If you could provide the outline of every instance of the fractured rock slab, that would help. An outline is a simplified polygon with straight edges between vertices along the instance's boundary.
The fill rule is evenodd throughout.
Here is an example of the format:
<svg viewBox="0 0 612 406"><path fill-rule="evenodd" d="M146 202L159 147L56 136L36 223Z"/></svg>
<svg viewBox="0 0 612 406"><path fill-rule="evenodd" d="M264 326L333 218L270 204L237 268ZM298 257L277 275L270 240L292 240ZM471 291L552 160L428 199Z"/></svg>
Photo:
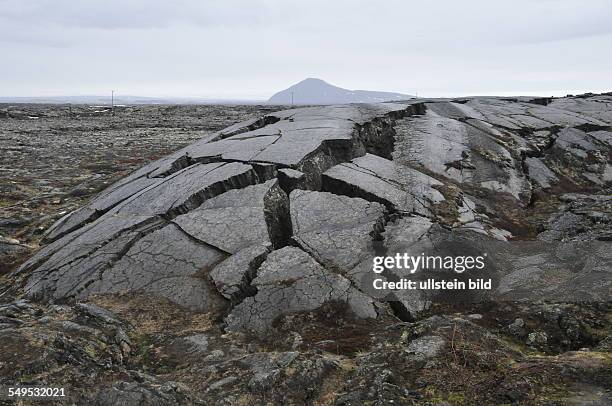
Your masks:
<svg viewBox="0 0 612 406"><path fill-rule="evenodd" d="M271 253L257 271L257 277L251 282L258 292L253 296L245 298L240 304L235 307L226 319L228 330L250 330L261 333L268 329L274 320L280 316L297 312L314 310L326 303L334 301L347 303L352 311L359 317L366 318L374 318L377 314L371 299L353 287L349 280L324 268L305 252L295 247L286 247Z"/></svg>
<svg viewBox="0 0 612 406"><path fill-rule="evenodd" d="M68 214L62 218L47 231L45 237L49 241L53 241L65 234L76 229L86 223L95 219L119 203L146 188L161 181L160 179L152 179L145 177L140 177L128 183L124 183L94 199L91 203Z"/></svg>
<svg viewBox="0 0 612 406"><path fill-rule="evenodd" d="M258 244L242 249L215 267L210 276L216 288L223 296L236 302L253 293L253 288L250 284L252 279L256 276L257 269L266 258L271 248L270 244Z"/></svg>
<svg viewBox="0 0 612 406"><path fill-rule="evenodd" d="M424 251L432 249L432 245L429 234L433 224L429 219L418 217L405 217L387 225L384 235L384 239L379 249L366 258L349 272L348 276L359 289L370 296L379 300L391 303L393 307L407 319L413 320L432 304L425 292L419 290L409 291L374 290L373 283L378 277L388 281L392 281L411 276L407 273L395 270L387 270L380 274L375 274L372 270L374 256L392 256L406 253L419 257Z"/></svg>
<svg viewBox="0 0 612 406"><path fill-rule="evenodd" d="M234 160L247 162L254 159L256 156L278 140L280 135L269 135L251 138L241 139L226 139L212 142L202 143L196 143L188 149L189 156L197 161L203 161L201 162L220 160Z"/></svg>
<svg viewBox="0 0 612 406"><path fill-rule="evenodd" d="M432 187L442 185L439 181L412 168L399 166L392 161L371 154L367 154L350 162L334 166L323 174L323 190L348 195L382 203L386 205L388 209L395 211L414 212L424 215L431 214L429 208L433 205L444 200L444 196L437 190Z"/></svg>
<svg viewBox="0 0 612 406"><path fill-rule="evenodd" d="M95 255L79 259L48 274L35 274L29 281L25 289L29 296L51 299L61 299L69 297L84 298L96 293L118 293L143 292L164 297L182 306L195 310L209 310L220 305L218 294L211 290L204 276L209 272L211 268L227 256L222 252L195 242L174 225L170 225L152 232L141 238L138 231L129 232L111 241L96 251Z"/></svg>
<svg viewBox="0 0 612 406"><path fill-rule="evenodd" d="M96 220L60 238L47 246L28 262L21 267L20 272L36 267L28 278L25 289L29 296L50 299L60 299L88 293L86 288L138 241L143 236L164 225L161 216L171 216L196 206L203 200L228 189L243 187L257 181L257 176L250 165L235 163L216 163L212 164L197 164L175 173L147 188L119 204ZM159 290L166 292L178 289L174 294L179 297L185 294L185 288L182 292L178 283L171 284L166 280L160 280L150 290L154 291ZM199 292L193 294L194 299L203 295ZM196 303L187 303L188 306L200 306ZM168 248L167 254L172 256L171 248Z"/></svg>
<svg viewBox="0 0 612 406"><path fill-rule="evenodd" d="M254 244L266 243L276 246L283 246L291 235L291 226L289 218L289 202L287 196L274 179L261 184L250 186L242 189L232 190L211 199L206 200L202 205L188 213L177 217L173 221L186 232L195 238L229 253L235 253Z"/></svg>
<svg viewBox="0 0 612 406"><path fill-rule="evenodd" d="M551 183L558 181L557 176L543 163L541 159L535 158L529 157L531 158L526 158L525 163L527 167L530 179L537 184L540 188L547 188L551 187Z"/></svg>
<svg viewBox="0 0 612 406"><path fill-rule="evenodd" d="M282 188L288 193L295 189L308 189L306 175L302 172L288 168L278 169L278 176L279 182Z"/></svg>
<svg viewBox="0 0 612 406"><path fill-rule="evenodd" d="M505 265L505 271L493 295L497 300L530 302L535 301L566 302L598 302L607 300L612 294L612 256L607 242L599 241L574 241L568 242L546 241L525 241L497 246L496 254Z"/></svg>
<svg viewBox="0 0 612 406"><path fill-rule="evenodd" d="M173 209L178 213L197 207L201 201L214 196L225 190L242 187L256 183L257 178L252 166L239 163L213 163L209 164L197 164L186 168L164 179L162 183L156 184L131 197L109 213L122 215L129 214L164 214Z"/></svg>
<svg viewBox="0 0 612 406"><path fill-rule="evenodd" d="M374 304L385 301L402 320L418 317L437 296L400 291L387 298L366 289L365 278L372 276L372 257L408 252L414 255L437 252L481 254L485 251L507 253L510 260L526 256L513 248L509 230L519 233L532 218L520 218L538 210L537 200L564 188L602 194L611 179L609 98L595 99L570 98L545 100L485 98L466 98L462 100L415 100L400 104L392 103L301 108L282 111L210 134L190 146L148 165L106 189L89 204L61 219L47 232L47 244L16 273L25 296L57 301L84 299L93 294L137 292L165 297L183 306L200 311L226 309L228 329L265 331L279 315L313 310L330 301L347 302L359 317L375 317ZM538 263L507 267L491 276L502 287L491 296L530 301L537 296L564 300L574 285L580 290L574 297L601 299L607 294L608 262L604 247L588 248L590 265L579 264L580 275L571 274L569 265L558 271ZM541 254L562 241L586 241L602 243L608 239L609 211L603 203L567 203L551 221L541 220L540 243L533 251ZM535 293L519 283L523 277L534 282ZM473 300L482 296L449 296L440 299ZM391 280L399 275L384 271L383 276Z"/></svg>
<svg viewBox="0 0 612 406"><path fill-rule="evenodd" d="M429 110L424 116L403 119L397 129L399 147L396 151L395 159L398 163L454 180L456 182L469 184L499 192L509 193L518 200L527 199L530 191L529 185L522 171L520 161L507 150L503 142L497 139L492 133L481 126L473 125L451 118L441 116Z"/></svg>
<svg viewBox="0 0 612 406"><path fill-rule="evenodd" d="M381 231L385 221L386 210L380 203L370 202L360 198L353 198L330 193L299 190L294 190L290 195L291 216L294 233L293 238L302 248L327 266L343 271L349 270L360 262L363 257L373 250L372 239Z"/></svg>
<svg viewBox="0 0 612 406"><path fill-rule="evenodd" d="M95 280L79 293L79 298L98 293L113 293L144 292L161 296L192 310L206 311L222 306L217 292L211 289L205 277L215 265L225 259L226 255L218 250L196 242L177 227L171 224L140 239L109 269L102 272Z"/></svg>
<svg viewBox="0 0 612 406"><path fill-rule="evenodd" d="M172 209L183 210L182 204L195 205L198 199L213 195L211 192L220 188L231 188L255 183L255 173L251 166L238 163L213 163L211 164L197 164L184 169L164 178L154 178L140 177L128 182L118 182L117 186L101 194L88 205L60 219L47 233L47 239L51 241L92 221L113 209L112 214L135 214L139 215L148 214L152 215L163 214ZM184 200L179 200L182 195Z"/></svg>
<svg viewBox="0 0 612 406"><path fill-rule="evenodd" d="M165 224L157 218L144 217L136 217L118 218L113 221L97 221L91 224L78 236L67 235L48 246L38 254L47 258L29 274L24 290L27 296L40 299L60 299L76 295L95 279L105 269L143 235L161 227ZM26 262L21 268L25 269L35 265L40 260L34 256L30 262Z"/></svg>

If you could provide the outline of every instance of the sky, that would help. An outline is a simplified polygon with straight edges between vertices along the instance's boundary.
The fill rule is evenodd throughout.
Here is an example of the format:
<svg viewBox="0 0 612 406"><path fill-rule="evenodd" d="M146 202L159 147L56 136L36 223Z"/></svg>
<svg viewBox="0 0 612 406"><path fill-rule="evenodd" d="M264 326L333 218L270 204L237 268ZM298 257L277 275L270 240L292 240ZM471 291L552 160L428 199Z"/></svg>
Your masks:
<svg viewBox="0 0 612 406"><path fill-rule="evenodd" d="M110 94L111 88L119 95L240 99L263 99L307 77L318 77L343 88L401 92L426 97L481 95L563 95L572 93L612 91L612 0L470 0L386 1L300 0L163 0L0 0L0 96L53 96Z"/></svg>

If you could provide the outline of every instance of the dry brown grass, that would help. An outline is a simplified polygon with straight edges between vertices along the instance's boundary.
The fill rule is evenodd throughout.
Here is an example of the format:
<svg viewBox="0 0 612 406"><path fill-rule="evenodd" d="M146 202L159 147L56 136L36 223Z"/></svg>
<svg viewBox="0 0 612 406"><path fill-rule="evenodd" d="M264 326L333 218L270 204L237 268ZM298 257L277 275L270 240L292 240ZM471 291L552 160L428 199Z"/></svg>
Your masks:
<svg viewBox="0 0 612 406"><path fill-rule="evenodd" d="M209 313L195 313L184 309L166 299L139 294L130 294L129 296L113 295L99 295L92 297L90 301L102 307L109 309L128 322L141 334L179 333L183 335L208 331L213 325L217 315Z"/></svg>

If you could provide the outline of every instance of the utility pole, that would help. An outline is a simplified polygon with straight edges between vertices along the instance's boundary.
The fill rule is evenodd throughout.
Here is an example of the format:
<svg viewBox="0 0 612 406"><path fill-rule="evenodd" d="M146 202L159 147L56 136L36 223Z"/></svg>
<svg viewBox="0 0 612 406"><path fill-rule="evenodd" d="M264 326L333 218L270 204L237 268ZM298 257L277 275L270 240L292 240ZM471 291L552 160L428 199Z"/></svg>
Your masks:
<svg viewBox="0 0 612 406"><path fill-rule="evenodd" d="M114 116L114 90L111 90L111 116Z"/></svg>

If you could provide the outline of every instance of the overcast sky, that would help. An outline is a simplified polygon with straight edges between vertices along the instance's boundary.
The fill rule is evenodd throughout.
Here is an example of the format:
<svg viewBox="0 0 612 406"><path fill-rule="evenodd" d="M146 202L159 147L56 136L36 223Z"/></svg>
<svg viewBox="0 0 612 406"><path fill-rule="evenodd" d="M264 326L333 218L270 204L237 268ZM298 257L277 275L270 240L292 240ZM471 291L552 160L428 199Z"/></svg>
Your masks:
<svg viewBox="0 0 612 406"><path fill-rule="evenodd" d="M344 88L394 91L423 96L446 96L488 94L562 95L569 93L612 90L612 0L536 0L428 1L236 0L207 1L203 0L0 0L0 96L39 96L108 94L112 88L123 95L266 99L273 93L307 77L318 77Z"/></svg>

